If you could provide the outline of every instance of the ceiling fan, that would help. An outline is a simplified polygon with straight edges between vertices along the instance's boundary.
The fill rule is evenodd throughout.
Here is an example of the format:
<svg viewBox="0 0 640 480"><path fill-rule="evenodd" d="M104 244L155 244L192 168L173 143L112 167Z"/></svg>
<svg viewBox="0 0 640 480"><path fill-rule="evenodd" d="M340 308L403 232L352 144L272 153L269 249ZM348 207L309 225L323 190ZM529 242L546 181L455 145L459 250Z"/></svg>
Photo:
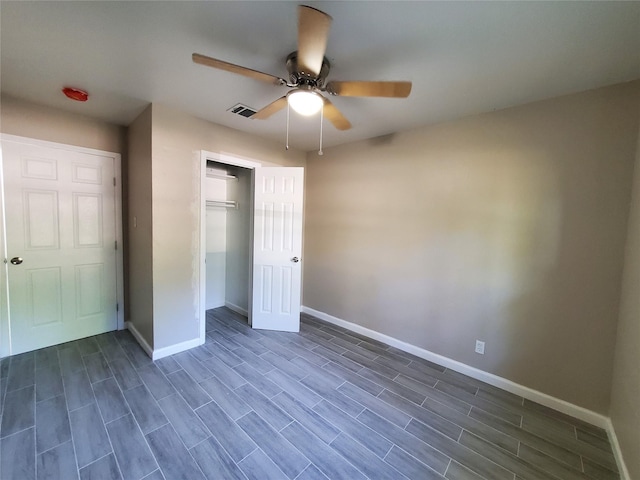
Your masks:
<svg viewBox="0 0 640 480"><path fill-rule="evenodd" d="M288 105L302 115L312 115L323 109L323 114L338 130L348 130L352 125L322 92L337 96L406 98L410 94L412 83L407 81L333 81L325 82L330 70L330 64L325 55L327 40L332 18L323 12L308 6L298 6L298 50L289 54L286 60L286 66L289 73L289 81L282 78L196 53L191 56L195 63L227 71L279 86L286 86L293 89L286 94L260 110L249 118L265 120Z"/></svg>

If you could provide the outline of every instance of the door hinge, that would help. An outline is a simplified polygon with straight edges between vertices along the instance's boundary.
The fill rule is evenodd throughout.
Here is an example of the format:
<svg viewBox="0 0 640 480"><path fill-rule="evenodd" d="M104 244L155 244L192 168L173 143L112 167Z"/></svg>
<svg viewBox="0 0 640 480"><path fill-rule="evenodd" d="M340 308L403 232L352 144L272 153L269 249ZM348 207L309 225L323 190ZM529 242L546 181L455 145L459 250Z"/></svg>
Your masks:
<svg viewBox="0 0 640 480"><path fill-rule="evenodd" d="M119 303L116 303L116 312L119 312Z"/></svg>
<svg viewBox="0 0 640 480"><path fill-rule="evenodd" d="M117 178L113 177L113 185L116 186L116 179Z"/></svg>
<svg viewBox="0 0 640 480"><path fill-rule="evenodd" d="M115 246L115 250L117 250L118 249L117 240L114 242Z"/></svg>

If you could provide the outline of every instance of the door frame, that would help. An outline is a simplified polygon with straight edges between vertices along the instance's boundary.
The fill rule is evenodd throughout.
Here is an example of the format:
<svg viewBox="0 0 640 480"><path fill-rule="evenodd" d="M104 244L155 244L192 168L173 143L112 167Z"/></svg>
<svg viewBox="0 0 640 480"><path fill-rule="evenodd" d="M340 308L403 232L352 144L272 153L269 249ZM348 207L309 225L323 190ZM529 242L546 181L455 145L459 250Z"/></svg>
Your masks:
<svg viewBox="0 0 640 480"><path fill-rule="evenodd" d="M95 149L19 136L1 133L0 138L1 143L7 141L35 146L64 150L113 158L114 162L115 188L115 233L117 245L116 256L116 296L118 307L116 314L117 320L117 331L125 328L124 302L123 235L122 188L122 175L121 154ZM0 299L7 300L2 302L0 312L0 358L12 354L11 333L11 323L9 303L8 263L6 219L4 213L4 166L1 145L0 148L0 253L3 263L0 275L0 285L3 289L0 293Z"/></svg>

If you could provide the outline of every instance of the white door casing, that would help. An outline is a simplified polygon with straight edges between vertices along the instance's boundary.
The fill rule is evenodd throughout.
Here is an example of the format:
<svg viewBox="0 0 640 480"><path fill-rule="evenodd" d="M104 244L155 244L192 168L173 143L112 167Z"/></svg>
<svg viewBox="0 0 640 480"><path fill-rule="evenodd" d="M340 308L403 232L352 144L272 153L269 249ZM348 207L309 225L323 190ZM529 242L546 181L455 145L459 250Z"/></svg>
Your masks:
<svg viewBox="0 0 640 480"><path fill-rule="evenodd" d="M295 332L299 331L301 294L303 199L304 168L300 167L264 167L255 169L253 244L253 262L251 312L251 323L253 328Z"/></svg>
<svg viewBox="0 0 640 480"><path fill-rule="evenodd" d="M116 303L122 303L122 268L121 247L116 251L116 243L120 238L120 184L114 180L119 177L120 161L119 155L87 149L3 136L2 145L5 199L9 292L9 321L11 333L11 355L117 329L122 327L122 310L116 311ZM11 258L22 258L22 264L12 264Z"/></svg>

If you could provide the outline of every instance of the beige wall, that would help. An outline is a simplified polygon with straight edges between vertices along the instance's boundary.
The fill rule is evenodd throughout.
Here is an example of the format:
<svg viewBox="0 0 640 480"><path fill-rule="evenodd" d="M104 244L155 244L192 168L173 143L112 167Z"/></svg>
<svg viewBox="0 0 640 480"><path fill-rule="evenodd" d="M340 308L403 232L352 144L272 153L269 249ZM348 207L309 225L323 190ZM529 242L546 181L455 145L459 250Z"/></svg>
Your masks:
<svg viewBox="0 0 640 480"><path fill-rule="evenodd" d="M126 128L98 120L82 115L67 112L57 109L32 103L2 94L0 101L1 116L0 121L0 130L4 133L60 143L118 153L126 156Z"/></svg>
<svg viewBox="0 0 640 480"><path fill-rule="evenodd" d="M614 367L610 414L631 479L640 478L640 316L640 131L639 133L633 187L633 194L627 240L624 272Z"/></svg>
<svg viewBox="0 0 640 480"><path fill-rule="evenodd" d="M385 334L603 414L608 411L611 374L626 227L638 128L639 82L541 102L325 150L323 158L310 153L307 166L304 305ZM486 341L486 355L474 354L475 339Z"/></svg>
<svg viewBox="0 0 640 480"><path fill-rule="evenodd" d="M300 166L305 164L305 153L293 150L286 151L281 144L260 139L242 132L216 125L162 105L154 104L152 108L152 146L153 276L154 348L160 348L197 338L199 334L199 296L200 198L200 150L222 153L253 159L268 165Z"/></svg>
<svg viewBox="0 0 640 480"><path fill-rule="evenodd" d="M152 262L152 158L152 106L149 106L129 127L129 153L128 178L130 187L128 193L128 215L126 221L128 236L128 297L126 315L151 348L154 348Z"/></svg>

